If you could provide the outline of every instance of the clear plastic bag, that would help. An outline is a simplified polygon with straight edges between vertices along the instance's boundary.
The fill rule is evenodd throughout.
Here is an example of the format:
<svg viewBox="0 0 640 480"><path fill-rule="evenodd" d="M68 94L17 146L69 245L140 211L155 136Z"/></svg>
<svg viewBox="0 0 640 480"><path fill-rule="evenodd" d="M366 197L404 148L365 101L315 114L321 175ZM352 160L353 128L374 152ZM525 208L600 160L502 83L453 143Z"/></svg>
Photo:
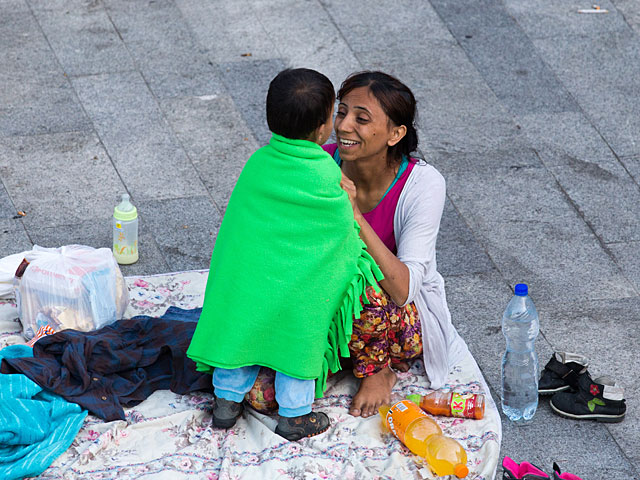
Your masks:
<svg viewBox="0 0 640 480"><path fill-rule="evenodd" d="M23 334L29 340L41 329L57 331L68 329L87 331L95 330L122 318L129 301L128 288L110 249L104 248L96 248L80 245L70 245L57 248L45 248L37 246L25 254L25 261L16 274L14 287L19 316L23 326Z"/></svg>

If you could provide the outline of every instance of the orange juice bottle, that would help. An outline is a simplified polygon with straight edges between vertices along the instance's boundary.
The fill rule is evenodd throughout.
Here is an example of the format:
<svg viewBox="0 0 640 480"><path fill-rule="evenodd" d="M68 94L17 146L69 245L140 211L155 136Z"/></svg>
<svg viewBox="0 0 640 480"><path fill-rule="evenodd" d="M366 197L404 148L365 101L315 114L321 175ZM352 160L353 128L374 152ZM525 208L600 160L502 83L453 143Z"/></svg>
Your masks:
<svg viewBox="0 0 640 480"><path fill-rule="evenodd" d="M465 478L468 473L466 451L454 440L442 435L442 431L436 422L423 411L413 402L405 399L380 407L379 412L383 421L384 428L393 433L413 453L425 459L432 471L438 476L455 475L459 478Z"/></svg>
<svg viewBox="0 0 640 480"><path fill-rule="evenodd" d="M434 391L424 396L416 395L408 395L407 398L419 405L425 411L433 415L439 415L451 417L460 417L476 419L482 419L484 415L485 403L485 397L481 394L462 394L455 392Z"/></svg>

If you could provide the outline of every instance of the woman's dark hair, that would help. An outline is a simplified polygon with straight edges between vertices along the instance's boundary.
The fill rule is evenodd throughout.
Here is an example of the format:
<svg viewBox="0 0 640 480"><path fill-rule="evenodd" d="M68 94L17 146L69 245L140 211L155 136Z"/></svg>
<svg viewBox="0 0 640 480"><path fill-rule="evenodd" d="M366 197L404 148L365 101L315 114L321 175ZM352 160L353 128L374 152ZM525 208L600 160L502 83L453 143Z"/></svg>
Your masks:
<svg viewBox="0 0 640 480"><path fill-rule="evenodd" d="M418 144L418 137L415 125L415 121L417 113L415 97L409 88L396 78L388 74L378 71L362 71L350 75L342 84L337 95L338 100L343 98L354 89L362 87L368 87L373 96L377 99L385 113L396 126L404 125L407 130L406 135L395 145L389 148L388 160L390 164L402 161L402 155L409 157L411 153L416 151Z"/></svg>
<svg viewBox="0 0 640 480"><path fill-rule="evenodd" d="M331 81L324 75L314 70L303 68L282 70L272 81L269 86L266 103L267 122L270 130L274 133L290 139L308 139L315 129L329 120L331 109L335 101L335 92Z"/></svg>

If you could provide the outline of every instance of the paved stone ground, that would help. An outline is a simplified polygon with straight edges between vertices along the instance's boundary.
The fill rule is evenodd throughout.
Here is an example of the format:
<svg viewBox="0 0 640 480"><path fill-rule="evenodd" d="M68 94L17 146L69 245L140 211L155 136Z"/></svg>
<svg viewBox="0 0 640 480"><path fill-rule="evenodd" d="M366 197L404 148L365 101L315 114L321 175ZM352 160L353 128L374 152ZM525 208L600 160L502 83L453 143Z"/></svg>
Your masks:
<svg viewBox="0 0 640 480"><path fill-rule="evenodd" d="M578 14L577 9L590 8L593 0L398 0L391 2L356 0L264 0L254 1L150 0L0 0L0 256L29 249L33 243L46 246L81 243L99 247L111 246L110 215L120 192L129 192L140 212L140 262L122 270L126 275L206 268L229 194L247 156L269 138L262 106L269 80L284 66L306 66L324 71L337 86L351 71L380 68L403 79L419 98L421 151L448 179L448 198L439 241L439 267L446 279L452 318L476 357L497 399L503 339L499 320L516 282L528 282L542 319L537 351L543 364L557 348L588 355L593 374L609 373L625 386L629 409L624 423L611 425L566 420L554 415L543 400L531 426L517 429L505 422L502 454L536 463L550 472L553 461L586 480L640 479L640 425L637 345L640 339L640 221L640 3L636 0L602 0L608 14Z"/></svg>

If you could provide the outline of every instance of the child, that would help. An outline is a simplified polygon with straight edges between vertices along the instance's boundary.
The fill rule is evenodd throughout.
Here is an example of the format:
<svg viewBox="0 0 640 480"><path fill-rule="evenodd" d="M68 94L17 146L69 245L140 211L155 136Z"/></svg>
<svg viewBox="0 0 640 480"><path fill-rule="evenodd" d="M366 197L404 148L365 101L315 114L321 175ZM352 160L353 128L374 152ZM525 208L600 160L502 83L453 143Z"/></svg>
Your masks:
<svg viewBox="0 0 640 480"><path fill-rule="evenodd" d="M330 422L326 414L312 411L313 396L322 396L328 371L339 370L338 354L347 356L353 316L361 311L360 296L381 274L359 238L348 196L340 187L341 171L320 146L330 137L335 96L332 84L324 75L310 69L288 69L279 73L270 84L266 102L267 122L273 134L269 144L252 155L245 166L231 196L213 251L202 314L187 354L195 361L201 371L213 371L213 385L216 398L212 423L216 428L231 428L242 413L244 396L251 389L262 366L276 370L275 388L280 417L275 433L291 440L317 435L328 429Z"/></svg>

